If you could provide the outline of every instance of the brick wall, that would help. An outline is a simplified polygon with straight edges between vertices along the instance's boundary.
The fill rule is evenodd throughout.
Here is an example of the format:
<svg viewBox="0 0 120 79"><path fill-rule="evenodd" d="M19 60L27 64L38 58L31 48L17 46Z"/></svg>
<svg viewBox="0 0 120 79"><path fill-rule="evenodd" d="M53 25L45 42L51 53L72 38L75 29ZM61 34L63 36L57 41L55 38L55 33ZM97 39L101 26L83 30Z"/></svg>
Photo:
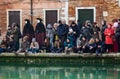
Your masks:
<svg viewBox="0 0 120 79"><path fill-rule="evenodd" d="M69 4L69 17L75 17L75 11L76 7L96 7L96 21L100 24L101 24L101 20L103 20L103 19L108 21L109 22L113 21L111 20L115 18L120 18L120 7L118 5L118 0L78 0L76 1L70 1ZM103 16L103 13L104 11L108 13L108 16Z"/></svg>
<svg viewBox="0 0 120 79"><path fill-rule="evenodd" d="M75 13L76 13L75 11L76 7L96 7L96 21L100 24L102 19L104 19L110 22L111 20L115 18L119 18L120 16L120 7L118 5L118 1L116 0L69 0L69 17L75 17ZM7 25L7 10L10 9L17 10L15 9L22 10L22 28L24 24L24 19L26 18L30 19L30 0L20 0L22 1L14 0L10 0L8 1L4 0L0 0L0 28L1 28L3 33L7 32L6 31ZM61 17L65 16L65 15L61 13L62 12L63 12L62 8L65 7L65 2L59 2L59 0L32 0L34 1L33 4L33 25L35 28L36 22L36 18L39 17L43 18L44 20L44 14L43 9L56 9L54 8L60 9L60 13L59 17L60 16ZM103 17L103 11L104 11L108 12L108 16Z"/></svg>
<svg viewBox="0 0 120 79"><path fill-rule="evenodd" d="M22 12L22 25L21 27L25 26L24 25L24 19L29 18L27 19L31 19L30 8L30 0L23 0L16 2L18 0L13 0L13 3L12 0L11 1L7 1L3 0L3 1L1 0L0 3L0 28L1 28L3 33L5 33L7 29L7 10L21 10ZM33 0L33 25L35 28L36 22L36 18L40 17L44 19L44 14L43 10L46 9L59 9L63 7L61 6L65 5L60 2L56 0Z"/></svg>

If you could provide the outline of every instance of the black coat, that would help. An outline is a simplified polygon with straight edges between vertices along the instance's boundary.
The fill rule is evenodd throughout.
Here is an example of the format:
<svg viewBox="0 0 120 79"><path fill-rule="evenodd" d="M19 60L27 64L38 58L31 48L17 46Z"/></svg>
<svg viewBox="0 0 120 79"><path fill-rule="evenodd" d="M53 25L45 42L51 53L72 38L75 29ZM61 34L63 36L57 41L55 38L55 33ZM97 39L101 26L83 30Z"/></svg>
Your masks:
<svg viewBox="0 0 120 79"><path fill-rule="evenodd" d="M34 35L34 29L32 25L33 24L30 24L29 20L25 25L23 31L23 36L30 35Z"/></svg>
<svg viewBox="0 0 120 79"><path fill-rule="evenodd" d="M118 41L118 38L120 41L120 23L116 29L115 35Z"/></svg>
<svg viewBox="0 0 120 79"><path fill-rule="evenodd" d="M79 29L77 25L73 26L70 26L70 28L72 28L74 32L76 32L75 36L76 38L79 37Z"/></svg>
<svg viewBox="0 0 120 79"><path fill-rule="evenodd" d="M43 23L42 22L38 22L40 23L37 23L35 30L35 32L36 34L45 32L45 27Z"/></svg>
<svg viewBox="0 0 120 79"><path fill-rule="evenodd" d="M81 33L83 37L84 35L87 39L88 41L92 36L92 35L88 27L84 26L83 26L81 30Z"/></svg>
<svg viewBox="0 0 120 79"><path fill-rule="evenodd" d="M62 24L60 24L57 29L57 33L60 38L66 35L67 31L67 28Z"/></svg>

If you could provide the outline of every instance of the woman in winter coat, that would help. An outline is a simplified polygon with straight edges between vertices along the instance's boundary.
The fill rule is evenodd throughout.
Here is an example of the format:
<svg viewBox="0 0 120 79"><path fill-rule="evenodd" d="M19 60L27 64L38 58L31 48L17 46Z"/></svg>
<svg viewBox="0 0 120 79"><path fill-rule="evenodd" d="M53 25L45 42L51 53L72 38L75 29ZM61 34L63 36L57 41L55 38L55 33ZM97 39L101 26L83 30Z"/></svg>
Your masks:
<svg viewBox="0 0 120 79"><path fill-rule="evenodd" d="M106 50L107 52L111 50L113 46L113 43L114 31L112 27L112 24L108 24L108 25L104 32L105 38Z"/></svg>

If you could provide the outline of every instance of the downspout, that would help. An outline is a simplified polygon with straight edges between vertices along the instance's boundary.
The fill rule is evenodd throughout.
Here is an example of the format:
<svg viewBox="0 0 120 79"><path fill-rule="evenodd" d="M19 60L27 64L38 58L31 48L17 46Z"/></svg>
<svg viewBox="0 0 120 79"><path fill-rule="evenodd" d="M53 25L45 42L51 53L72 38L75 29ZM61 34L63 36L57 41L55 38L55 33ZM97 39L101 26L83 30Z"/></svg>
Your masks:
<svg viewBox="0 0 120 79"><path fill-rule="evenodd" d="M68 14L69 9L68 11L69 7L69 0L65 2L65 15L67 25L69 22L69 17L68 19L69 16L69 12Z"/></svg>
<svg viewBox="0 0 120 79"><path fill-rule="evenodd" d="M120 0L118 0L118 5L120 8Z"/></svg>
<svg viewBox="0 0 120 79"><path fill-rule="evenodd" d="M31 20L31 24L33 24L33 0L30 0L30 10Z"/></svg>

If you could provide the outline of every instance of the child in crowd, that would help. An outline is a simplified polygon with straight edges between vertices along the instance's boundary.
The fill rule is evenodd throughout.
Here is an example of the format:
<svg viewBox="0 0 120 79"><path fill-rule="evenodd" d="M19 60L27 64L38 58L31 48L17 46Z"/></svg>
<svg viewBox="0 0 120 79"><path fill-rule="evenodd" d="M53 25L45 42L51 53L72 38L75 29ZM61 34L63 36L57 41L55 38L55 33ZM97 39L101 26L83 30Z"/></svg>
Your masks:
<svg viewBox="0 0 120 79"><path fill-rule="evenodd" d="M30 46L30 44L28 40L30 38L28 36L24 36L22 40L21 46L17 52L14 54L17 54L21 52L25 52L26 55L27 51Z"/></svg>
<svg viewBox="0 0 120 79"><path fill-rule="evenodd" d="M73 48L73 44L70 38L66 38L68 39L64 42L65 49L65 53L68 54L71 52L72 52Z"/></svg>
<svg viewBox="0 0 120 79"><path fill-rule="evenodd" d="M35 38L32 38L32 43L31 41L30 48L29 47L28 52L33 53L38 53L39 51L39 45Z"/></svg>

